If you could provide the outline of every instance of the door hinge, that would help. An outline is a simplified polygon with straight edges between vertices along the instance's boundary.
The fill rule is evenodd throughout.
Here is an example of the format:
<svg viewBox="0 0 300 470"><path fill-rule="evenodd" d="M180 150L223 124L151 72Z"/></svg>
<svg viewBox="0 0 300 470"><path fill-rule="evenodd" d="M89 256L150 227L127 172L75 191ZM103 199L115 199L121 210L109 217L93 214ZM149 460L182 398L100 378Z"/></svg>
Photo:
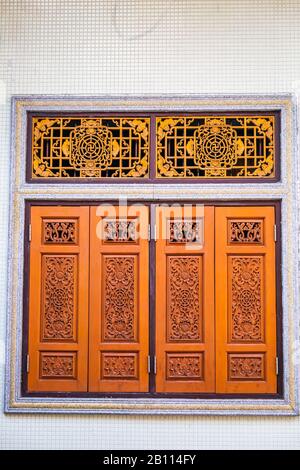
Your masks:
<svg viewBox="0 0 300 470"><path fill-rule="evenodd" d="M152 371L155 375L156 373L156 356L153 357L153 370L152 367L152 359L151 361L152 357L149 355L148 354L147 361L147 370L149 375Z"/></svg>
<svg viewBox="0 0 300 470"><path fill-rule="evenodd" d="M276 375L280 374L279 373L279 359L280 358L276 357L275 362L275 367Z"/></svg>
<svg viewBox="0 0 300 470"><path fill-rule="evenodd" d="M274 240L276 243L277 239L277 226L278 225L274 224Z"/></svg>
<svg viewBox="0 0 300 470"><path fill-rule="evenodd" d="M26 361L26 369L27 373L29 373L30 365L30 358L29 354L27 354Z"/></svg>
<svg viewBox="0 0 300 470"><path fill-rule="evenodd" d="M157 227L158 226L154 225L154 240L156 243L157 239Z"/></svg>
<svg viewBox="0 0 300 470"><path fill-rule="evenodd" d="M32 234L32 228L31 224L29 224L28 233L29 242L31 242Z"/></svg>
<svg viewBox="0 0 300 470"><path fill-rule="evenodd" d="M152 225L148 224L148 241L151 241L151 226Z"/></svg>

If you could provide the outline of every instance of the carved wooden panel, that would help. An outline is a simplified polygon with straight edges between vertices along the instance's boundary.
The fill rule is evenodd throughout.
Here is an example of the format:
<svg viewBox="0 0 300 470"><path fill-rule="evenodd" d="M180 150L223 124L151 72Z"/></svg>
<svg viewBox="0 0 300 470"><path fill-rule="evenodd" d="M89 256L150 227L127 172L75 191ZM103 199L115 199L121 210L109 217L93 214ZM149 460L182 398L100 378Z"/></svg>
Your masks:
<svg viewBox="0 0 300 470"><path fill-rule="evenodd" d="M106 352L101 354L101 358L102 362L101 367L101 371L102 379L116 379L120 380L129 379L138 379L138 353L126 353L118 352L106 353Z"/></svg>
<svg viewBox="0 0 300 470"><path fill-rule="evenodd" d="M42 243L47 244L78 244L78 220L62 219L44 219L42 223L43 224L42 231Z"/></svg>
<svg viewBox="0 0 300 470"><path fill-rule="evenodd" d="M265 380L264 361L264 354L244 354L228 354L228 380L243 380L247 381L252 380Z"/></svg>
<svg viewBox="0 0 300 470"><path fill-rule="evenodd" d="M113 242L122 243L129 242L133 243L137 242L137 220L125 220L119 219L115 221L105 221L103 224L103 229L104 235L103 237L104 243Z"/></svg>
<svg viewBox="0 0 300 470"><path fill-rule="evenodd" d="M167 362L166 367L167 375L167 379L172 380L172 379L181 380L203 380L203 353L167 353L166 358Z"/></svg>
<svg viewBox="0 0 300 470"><path fill-rule="evenodd" d="M168 226L169 231L168 235L168 239L169 243L199 243L203 241L202 231L203 227L202 225L202 221L198 220L192 220L188 221L186 220L182 221L176 220L170 220Z"/></svg>
<svg viewBox="0 0 300 470"><path fill-rule="evenodd" d="M275 151L274 130L275 120L274 116L247 116L239 115L223 116L219 115L211 116L185 116L171 115L156 118L156 133L157 145L156 164L157 178L258 178L262 177L273 178L275 174Z"/></svg>
<svg viewBox="0 0 300 470"><path fill-rule="evenodd" d="M168 303L167 307L168 341L200 341L202 336L202 286L200 285L202 277L201 273L202 267L202 258L199 256L168 256Z"/></svg>
<svg viewBox="0 0 300 470"><path fill-rule="evenodd" d="M118 117L76 117L71 115L62 117L32 117L32 137L31 174L32 178L48 179L63 178L93 178L97 177L124 178L148 178L149 158L149 134L150 118Z"/></svg>
<svg viewBox="0 0 300 470"><path fill-rule="evenodd" d="M136 340L136 281L136 261L134 256L105 256L103 260L103 275L104 285L103 308L104 315L103 322L103 337L104 341L132 341Z"/></svg>
<svg viewBox="0 0 300 470"><path fill-rule="evenodd" d="M40 378L62 379L67 378L76 378L76 353L45 352L41 352L40 363Z"/></svg>
<svg viewBox="0 0 300 470"><path fill-rule="evenodd" d="M242 220L228 220L228 239L229 243L239 244L240 243L244 244L247 243L254 243L259 244L263 243L263 222L258 220L249 220L246 219Z"/></svg>
<svg viewBox="0 0 300 470"><path fill-rule="evenodd" d="M57 340L57 339L70 341L76 337L76 304L77 278L77 258L73 256L43 255L42 260L42 293L41 314L42 336L43 340Z"/></svg>
<svg viewBox="0 0 300 470"><path fill-rule="evenodd" d="M192 205L188 209L182 205L177 207L156 206L156 223L157 229L155 274L156 274L155 344L157 360L156 391L163 393L198 393L205 392L210 393L215 391L214 316L214 208ZM194 243L199 228L201 243ZM183 238L188 241L182 243ZM183 225L188 221L188 226Z"/></svg>
<svg viewBox="0 0 300 470"><path fill-rule="evenodd" d="M147 392L149 388L149 378L147 368L147 357L149 353L149 242L147 238L139 236L141 232L148 233L149 215L149 207L142 205L135 205L126 207L102 206L101 211L91 206L90 215L90 331L89 354L89 390L95 392L119 393L138 392Z"/></svg>
<svg viewBox="0 0 300 470"><path fill-rule="evenodd" d="M245 394L277 393L276 356L276 324L277 320L276 301L276 274L274 233L275 215L275 206L255 206L227 207L215 207L215 252L216 260L215 264L216 300L216 392L221 393ZM233 231L230 223L234 223Z"/></svg>
<svg viewBox="0 0 300 470"><path fill-rule="evenodd" d="M31 237L30 246L29 287L29 324L28 347L29 361L28 390L35 392L76 392L87 391L88 359L88 336L89 294L88 290L89 278L89 207L70 206L34 206L30 208Z"/></svg>
<svg viewBox="0 0 300 470"><path fill-rule="evenodd" d="M229 275L231 294L229 297L230 301L229 309L230 339L234 342L249 342L253 343L262 341L264 337L264 316L263 312L264 308L263 297L263 259L259 256L231 256L229 259Z"/></svg>

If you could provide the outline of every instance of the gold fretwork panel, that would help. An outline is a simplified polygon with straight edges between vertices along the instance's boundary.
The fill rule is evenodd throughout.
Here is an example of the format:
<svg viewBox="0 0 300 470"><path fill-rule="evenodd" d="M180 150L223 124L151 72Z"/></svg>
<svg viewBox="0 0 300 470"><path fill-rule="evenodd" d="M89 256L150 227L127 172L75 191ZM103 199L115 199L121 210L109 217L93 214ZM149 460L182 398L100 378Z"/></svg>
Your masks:
<svg viewBox="0 0 300 470"><path fill-rule="evenodd" d="M149 134L150 118L118 117L100 117L94 118L67 116L69 117L32 117L32 178L83 178L92 177L147 178L149 169Z"/></svg>
<svg viewBox="0 0 300 470"><path fill-rule="evenodd" d="M265 177L270 178L275 177L275 151L274 136L275 116L267 116L233 115L227 116L186 116L156 117L156 178L163 178L254 178Z"/></svg>

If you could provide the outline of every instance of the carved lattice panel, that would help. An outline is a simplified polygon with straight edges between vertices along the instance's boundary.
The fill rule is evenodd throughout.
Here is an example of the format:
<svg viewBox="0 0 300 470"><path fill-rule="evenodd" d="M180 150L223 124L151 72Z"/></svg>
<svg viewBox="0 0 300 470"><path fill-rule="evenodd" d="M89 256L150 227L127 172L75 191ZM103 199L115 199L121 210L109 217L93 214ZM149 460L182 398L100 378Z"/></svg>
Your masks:
<svg viewBox="0 0 300 470"><path fill-rule="evenodd" d="M172 219L168 221L168 243L172 244L183 243L203 243L203 218L199 218L196 220L180 220Z"/></svg>
<svg viewBox="0 0 300 470"><path fill-rule="evenodd" d="M31 178L100 178L104 177L117 178L147 178L149 166L149 134L150 118L118 117L83 117L68 116L64 117L32 117L32 141Z"/></svg>
<svg viewBox="0 0 300 470"><path fill-rule="evenodd" d="M103 223L103 239L104 243L137 243L138 239L138 220L130 220L126 219L118 218L118 220L105 220Z"/></svg>
<svg viewBox="0 0 300 470"><path fill-rule="evenodd" d="M78 244L78 220L64 219L57 219L43 219L42 224L42 242L45 244Z"/></svg>
<svg viewBox="0 0 300 470"><path fill-rule="evenodd" d="M263 220L239 219L236 220L228 220L228 242L234 244L248 244L246 243L255 244L263 244Z"/></svg>
<svg viewBox="0 0 300 470"><path fill-rule="evenodd" d="M275 116L219 116L173 116L156 118L156 178L258 178L263 177L272 179L275 175L275 147L274 134Z"/></svg>

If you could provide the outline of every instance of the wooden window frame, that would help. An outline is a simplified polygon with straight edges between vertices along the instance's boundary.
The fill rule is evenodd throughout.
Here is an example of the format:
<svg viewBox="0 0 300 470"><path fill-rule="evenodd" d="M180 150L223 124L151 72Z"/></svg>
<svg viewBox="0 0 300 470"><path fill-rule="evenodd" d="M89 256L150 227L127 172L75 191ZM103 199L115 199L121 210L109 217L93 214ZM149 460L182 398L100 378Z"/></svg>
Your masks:
<svg viewBox="0 0 300 470"><path fill-rule="evenodd" d="M299 183L300 165L297 142L298 134L297 122L298 110L297 97L289 93L282 94L178 95L141 95L101 96L20 95L11 97L11 192L8 260L8 281L6 369L4 412L9 413L32 413L97 414L245 416L255 415L276 416L298 416L300 381L297 362L293 361L299 347L299 287L300 283L298 261L299 234L295 227L300 209L296 188ZM23 364L22 349L24 318L24 261L26 254L24 250L25 216L25 204L44 200L48 204L73 201L81 204L90 199L100 201L139 200L139 202L149 199L162 203L171 199L174 203L186 200L190 203L199 199L200 194L205 203L213 198L219 203L231 204L235 201L255 203L259 199L267 205L277 201L282 208L280 267L282 279L282 334L283 370L281 398L265 399L239 398L235 395L208 399L203 395L195 400L187 397L177 399L138 397L133 396L118 398L95 397L51 396L25 396L22 392L22 376ZM90 184L91 180L51 182L47 179L34 182L26 179L26 157L28 141L28 114L76 112L91 114L104 112L114 114L145 114L149 112L167 114L183 114L233 112L237 114L279 112L280 143L277 180L254 179L238 181L204 180L172 180L165 178L160 181L147 181L123 179L119 181L110 178Z"/></svg>
<svg viewBox="0 0 300 470"><path fill-rule="evenodd" d="M276 264L276 319L277 323L276 338L277 356L279 360L279 367L277 379L277 393L195 393L180 393L176 392L168 393L159 393L155 391L155 376L152 369L149 375L149 392L112 393L104 392L28 392L28 377L26 366L28 348L29 322L29 289L30 249L29 235L30 213L31 207L38 206L69 206L77 206L81 205L96 206L105 201L70 201L59 200L54 203L44 200L26 201L25 208L25 225L26 229L24 233L24 277L23 306L24 312L22 354L22 397L45 397L54 398L61 397L88 398L107 397L124 398L156 398L180 399L184 398L197 399L203 398L212 400L220 398L228 400L233 399L282 399L284 391L283 368L282 310L281 273L281 230L277 230L278 235L275 248ZM183 200L177 202L184 204L203 204L207 206L222 207L265 206L274 207L276 224L279 229L281 225L281 201L243 200L228 201L200 200L195 201ZM149 308L149 356L155 356L155 271L150 269L149 290L150 295ZM155 241L152 237L149 243L149 266L151 266L151 260L155 262ZM150 222L154 220L154 211L150 208L160 204L154 200L147 200L142 203L149 207ZM116 206L119 205L113 200L109 200L104 203ZM131 200L129 204L141 203L140 199ZM172 204L173 200L165 200L165 204Z"/></svg>

